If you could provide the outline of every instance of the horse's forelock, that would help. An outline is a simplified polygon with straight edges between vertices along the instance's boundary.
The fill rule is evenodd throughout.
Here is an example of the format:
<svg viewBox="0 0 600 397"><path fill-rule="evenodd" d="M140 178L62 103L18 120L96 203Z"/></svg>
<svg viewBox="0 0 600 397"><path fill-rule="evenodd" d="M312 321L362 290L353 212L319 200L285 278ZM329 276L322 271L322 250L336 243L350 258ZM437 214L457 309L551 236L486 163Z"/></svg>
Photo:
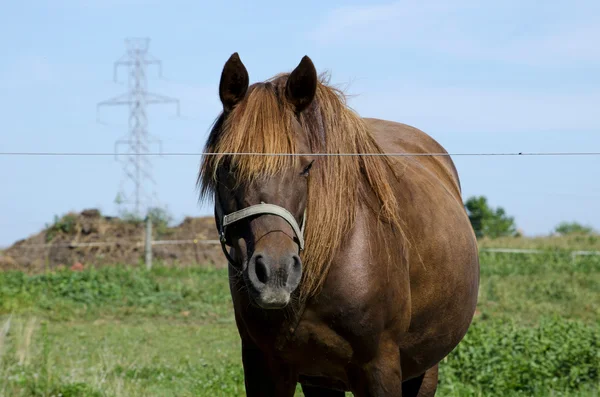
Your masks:
<svg viewBox="0 0 600 397"><path fill-rule="evenodd" d="M386 157L358 156L329 156L318 158L309 180L307 220L305 233L306 247L301 256L304 264L303 280L300 286L301 297L306 298L317 292L322 285L334 258L354 224L355 217L359 204L375 196L377 216L404 234L394 194L390 185L392 176L390 160ZM249 181L273 174L296 164L298 156L271 156L231 155L230 153L297 153L298 146L294 134L293 122L295 115L281 94L288 74L280 74L265 82L252 85L243 101L226 116L221 116L214 125L204 151L218 155L205 156L202 162L199 178L202 198L211 197L216 187L216 173L226 160L234 166L237 180ZM346 106L345 96L342 92L325 84L326 77L322 75L313 104L302 113L299 120L311 151L322 153L381 153L380 149L361 118Z"/></svg>

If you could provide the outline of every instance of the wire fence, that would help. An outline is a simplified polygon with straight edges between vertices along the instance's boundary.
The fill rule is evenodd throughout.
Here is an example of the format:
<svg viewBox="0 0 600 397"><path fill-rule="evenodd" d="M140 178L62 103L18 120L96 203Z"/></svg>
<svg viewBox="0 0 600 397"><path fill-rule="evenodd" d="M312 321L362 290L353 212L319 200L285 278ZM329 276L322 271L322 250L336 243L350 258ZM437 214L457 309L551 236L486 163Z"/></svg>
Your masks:
<svg viewBox="0 0 600 397"><path fill-rule="evenodd" d="M144 241L140 240L141 241L108 241L86 242L76 242L76 241L64 243L51 243L27 244L19 245L20 248L28 248L32 249L39 248L76 248L97 247L120 246L127 246L144 247L148 244ZM150 246L167 245L185 245L189 244L198 245L212 245L221 243L216 239L213 240L209 239L188 239L184 240L150 240Z"/></svg>
<svg viewBox="0 0 600 397"><path fill-rule="evenodd" d="M89 219L79 216L70 227L64 223L51 225L39 234L26 240L22 240L0 253L0 268L9 268L38 270L51 269L62 266L71 266L78 263L84 263L96 265L120 263L145 265L148 269L152 268L154 262L187 266L203 264L221 267L226 266L227 262L222 252L213 219L209 217L199 218L189 218L176 227L156 226L149 220L135 222L103 218ZM561 256L561 262L570 257L574 266L581 257L600 256L600 251L572 249L535 249L492 247L480 247L480 253L515 255L552 255ZM65 229L57 232L57 228Z"/></svg>
<svg viewBox="0 0 600 397"><path fill-rule="evenodd" d="M487 153L483 152L473 153L447 153L443 152L435 153L386 152L380 153L272 153L250 152L221 153L205 152L154 152L136 153L136 156L226 156L234 155L239 156L285 156L342 157L356 156L367 157L407 157L440 156L446 157L465 156L600 156L600 151L594 151L590 152L501 152L495 153L491 152ZM103 157L108 156L129 156L131 153L99 152L39 152L16 151L12 152L0 152L0 156L57 156L59 157L66 156Z"/></svg>
<svg viewBox="0 0 600 397"><path fill-rule="evenodd" d="M545 249L526 249L504 248L480 248L480 252L484 252L506 254L514 254L537 255L548 255L549 253L553 253L553 250ZM568 250L564 251L560 251L567 253L571 258L571 262L575 264L579 256L600 256L600 251L588 250ZM554 250L555 254L557 252Z"/></svg>
<svg viewBox="0 0 600 397"><path fill-rule="evenodd" d="M114 246L133 246L140 247L166 245L185 245L189 244L196 245L216 245L220 244L220 240L216 239L197 239L157 240L152 239L151 234L145 233L144 240L134 241L109 241L79 242L75 241L64 243L52 243L28 244L18 245L22 248L70 248L91 247ZM507 248L487 248L486 247L478 249L481 252L516 254L548 254L549 249L529 249ZM579 256L600 255L600 251L586 250L568 250L574 256Z"/></svg>

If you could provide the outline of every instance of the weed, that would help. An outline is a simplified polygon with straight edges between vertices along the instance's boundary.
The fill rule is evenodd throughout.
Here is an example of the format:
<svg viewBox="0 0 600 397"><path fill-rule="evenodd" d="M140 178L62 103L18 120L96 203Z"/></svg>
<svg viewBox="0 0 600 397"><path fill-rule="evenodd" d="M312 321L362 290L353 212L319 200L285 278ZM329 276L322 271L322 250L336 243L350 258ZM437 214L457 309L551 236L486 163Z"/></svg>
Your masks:
<svg viewBox="0 0 600 397"><path fill-rule="evenodd" d="M61 234L72 234L76 228L77 219L76 215L72 214L67 214L60 218L55 216L53 224L46 226L46 232L45 236L46 242L52 241L57 235Z"/></svg>

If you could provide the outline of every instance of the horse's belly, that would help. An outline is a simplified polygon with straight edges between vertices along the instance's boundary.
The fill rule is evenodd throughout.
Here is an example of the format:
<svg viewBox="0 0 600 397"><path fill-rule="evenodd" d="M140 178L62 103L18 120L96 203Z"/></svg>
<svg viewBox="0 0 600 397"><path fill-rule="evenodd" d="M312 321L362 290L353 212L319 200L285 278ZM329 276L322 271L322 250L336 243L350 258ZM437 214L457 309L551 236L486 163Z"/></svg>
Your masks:
<svg viewBox="0 0 600 397"><path fill-rule="evenodd" d="M460 342L466 333L471 323L476 308L479 282L478 261L474 255L472 264L461 267L453 273L448 272L445 278L445 283L435 282L428 283L428 292L423 294L417 293L413 296L413 310L411 314L411 321L409 329L400 338L401 357L403 373L408 377L420 374L440 361L450 353Z"/></svg>

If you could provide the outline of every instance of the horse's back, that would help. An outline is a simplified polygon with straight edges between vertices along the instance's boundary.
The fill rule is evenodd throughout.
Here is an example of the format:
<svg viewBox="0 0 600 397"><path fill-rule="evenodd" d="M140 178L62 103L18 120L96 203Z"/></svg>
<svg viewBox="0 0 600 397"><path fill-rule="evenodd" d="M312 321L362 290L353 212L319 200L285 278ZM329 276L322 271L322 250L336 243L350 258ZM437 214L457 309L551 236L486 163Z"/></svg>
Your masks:
<svg viewBox="0 0 600 397"><path fill-rule="evenodd" d="M421 154L432 153L436 156L415 156L413 159L426 169L435 174L436 178L448 188L451 190L456 199L461 200L461 189L459 177L454 164L444 147L428 134L414 127L402 123L372 118L364 118L365 121L380 147L387 153L412 153Z"/></svg>

